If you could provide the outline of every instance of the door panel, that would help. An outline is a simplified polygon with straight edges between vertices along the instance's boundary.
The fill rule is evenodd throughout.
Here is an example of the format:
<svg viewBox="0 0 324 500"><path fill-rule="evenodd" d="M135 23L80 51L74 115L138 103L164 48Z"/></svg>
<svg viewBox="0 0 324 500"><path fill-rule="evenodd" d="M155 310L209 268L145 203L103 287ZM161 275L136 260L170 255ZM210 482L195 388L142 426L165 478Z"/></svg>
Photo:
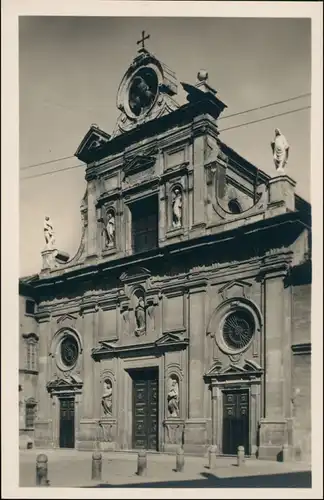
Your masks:
<svg viewBox="0 0 324 500"><path fill-rule="evenodd" d="M135 374L133 378L133 448L138 449L148 449L157 450L158 420L158 374L157 370L143 370Z"/></svg>
<svg viewBox="0 0 324 500"><path fill-rule="evenodd" d="M60 399L60 448L74 448L75 444L74 442L75 438L74 417L74 398L67 398L65 399Z"/></svg>
<svg viewBox="0 0 324 500"><path fill-rule="evenodd" d="M223 454L236 455L238 446L244 446L246 456L250 454L249 443L249 395L248 391L235 391L231 392L223 392Z"/></svg>

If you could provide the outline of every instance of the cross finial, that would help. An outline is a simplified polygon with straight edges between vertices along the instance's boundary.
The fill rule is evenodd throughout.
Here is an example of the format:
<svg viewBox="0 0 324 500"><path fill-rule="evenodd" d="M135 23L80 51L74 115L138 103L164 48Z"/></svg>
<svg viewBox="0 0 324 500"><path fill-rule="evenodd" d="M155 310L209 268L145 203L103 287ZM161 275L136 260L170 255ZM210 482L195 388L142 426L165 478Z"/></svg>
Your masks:
<svg viewBox="0 0 324 500"><path fill-rule="evenodd" d="M140 44L142 44L142 47L138 50L141 51L145 51L145 40L149 39L150 37L150 35L149 34L145 36L145 31L142 31L142 37L138 42L137 40L137 45Z"/></svg>

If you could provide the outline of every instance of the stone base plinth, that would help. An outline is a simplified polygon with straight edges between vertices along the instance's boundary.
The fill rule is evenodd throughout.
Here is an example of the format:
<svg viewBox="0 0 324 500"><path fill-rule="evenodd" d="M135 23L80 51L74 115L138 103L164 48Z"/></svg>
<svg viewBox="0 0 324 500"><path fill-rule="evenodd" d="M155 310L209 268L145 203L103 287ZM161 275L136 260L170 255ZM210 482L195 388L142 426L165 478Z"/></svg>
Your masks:
<svg viewBox="0 0 324 500"><path fill-rule="evenodd" d="M117 449L117 445L116 441L117 437L117 420L109 417L105 417L100 419L98 425L99 429L99 433L98 437L99 441L99 449L103 451L114 451Z"/></svg>
<svg viewBox="0 0 324 500"><path fill-rule="evenodd" d="M209 446L207 436L207 423L206 419L190 419L185 421L184 444L184 451L191 454L202 456L206 456Z"/></svg>
<svg viewBox="0 0 324 500"><path fill-rule="evenodd" d="M260 434L258 456L259 459L282 461L283 447L284 444L287 444L288 434L287 420L261 419L260 424Z"/></svg>
<svg viewBox="0 0 324 500"><path fill-rule="evenodd" d="M177 449L181 446L182 448L184 441L184 433L185 423L183 419L177 418L169 418L164 420L163 425L164 432L163 447L163 452L168 452L175 453Z"/></svg>
<svg viewBox="0 0 324 500"><path fill-rule="evenodd" d="M279 175L269 180L269 209L282 206L285 210L294 211L295 209L295 190L296 182L287 175L283 174L284 175Z"/></svg>
<svg viewBox="0 0 324 500"><path fill-rule="evenodd" d="M53 438L52 419L46 420L36 420L34 426L35 424L34 431L34 444L35 448L53 448L54 446L53 442Z"/></svg>
<svg viewBox="0 0 324 500"><path fill-rule="evenodd" d="M75 448L81 451L92 451L98 449L99 432L98 425L98 421L94 419L85 419L80 421L79 432L78 431L77 439L75 444Z"/></svg>

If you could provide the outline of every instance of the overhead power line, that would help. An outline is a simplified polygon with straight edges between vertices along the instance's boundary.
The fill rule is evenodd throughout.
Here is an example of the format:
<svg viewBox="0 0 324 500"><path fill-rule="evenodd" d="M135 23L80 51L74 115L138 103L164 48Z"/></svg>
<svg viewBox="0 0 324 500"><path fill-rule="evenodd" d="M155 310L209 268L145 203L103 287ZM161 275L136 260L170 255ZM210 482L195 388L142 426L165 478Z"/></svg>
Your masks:
<svg viewBox="0 0 324 500"><path fill-rule="evenodd" d="M263 109L280 104L284 104L284 103L296 100L301 98L306 97L311 95L311 93L305 93L300 95L289 98L283 100L270 103L258 107L252 108L235 113L225 116L219 118L219 120L226 119L248 113ZM55 159L28 165L21 167L20 170L27 170L27 169L49 164L69 159L74 158L74 155L67 156Z"/></svg>
<svg viewBox="0 0 324 500"><path fill-rule="evenodd" d="M281 113L272 115L267 117L261 118L257 120L252 121L237 125L229 127L224 129L220 129L219 132L221 132L237 128L243 127L243 126L252 124L268 120L277 117L286 115L304 110L311 108L310 104L309 106L307 106Z"/></svg>
<svg viewBox="0 0 324 500"><path fill-rule="evenodd" d="M22 166L20 170L25 170L27 169L36 167L52 163L65 160L68 159L74 158L74 156L70 156L63 157L47 161L29 165L23 167Z"/></svg>
<svg viewBox="0 0 324 500"><path fill-rule="evenodd" d="M281 113L274 114L270 116L247 122L229 127L219 130L219 132L222 132L238 128L249 125L268 120L278 117L309 109L312 107L310 106L306 106L292 110ZM76 165L60 169L33 175L26 177L22 177L21 180L26 180L47 175L49 175L69 170L81 167L81 166L85 166L84 162Z"/></svg>
<svg viewBox="0 0 324 500"><path fill-rule="evenodd" d="M293 97L285 99L285 100L273 102L268 104L253 108L243 111L232 114L225 116L219 118L219 120L225 119L255 111L262 109L263 109L276 105L281 104L295 100L305 97L309 96L312 94L310 93L306 93L298 96Z"/></svg>

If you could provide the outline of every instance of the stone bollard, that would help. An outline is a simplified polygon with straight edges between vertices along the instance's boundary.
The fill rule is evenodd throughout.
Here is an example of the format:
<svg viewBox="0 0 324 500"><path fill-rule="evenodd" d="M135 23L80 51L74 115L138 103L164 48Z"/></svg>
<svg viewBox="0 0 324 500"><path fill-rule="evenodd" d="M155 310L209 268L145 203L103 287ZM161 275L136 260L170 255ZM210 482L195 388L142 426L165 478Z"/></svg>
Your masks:
<svg viewBox="0 0 324 500"><path fill-rule="evenodd" d="M209 447L208 453L209 469L214 469L216 466L216 462L217 446L215 445L213 445Z"/></svg>
<svg viewBox="0 0 324 500"><path fill-rule="evenodd" d="M244 447L242 446L238 446L237 457L237 466L241 466L244 465L245 459Z"/></svg>
<svg viewBox="0 0 324 500"><path fill-rule="evenodd" d="M92 453L92 472L91 479L94 480L101 480L102 476L102 456L100 452L96 451Z"/></svg>
<svg viewBox="0 0 324 500"><path fill-rule="evenodd" d="M183 472L184 468L184 451L181 447L177 449L176 456L176 471L179 472Z"/></svg>
<svg viewBox="0 0 324 500"><path fill-rule="evenodd" d="M142 450L138 452L137 472L137 475L142 476L146 474L147 464L147 454L145 450Z"/></svg>
<svg viewBox="0 0 324 500"><path fill-rule="evenodd" d="M44 454L39 454L36 459L36 486L49 486L49 480L47 479L48 471L48 457Z"/></svg>
<svg viewBox="0 0 324 500"><path fill-rule="evenodd" d="M289 448L288 444L284 444L283 446L282 453L282 462L288 462L290 457L289 456Z"/></svg>

